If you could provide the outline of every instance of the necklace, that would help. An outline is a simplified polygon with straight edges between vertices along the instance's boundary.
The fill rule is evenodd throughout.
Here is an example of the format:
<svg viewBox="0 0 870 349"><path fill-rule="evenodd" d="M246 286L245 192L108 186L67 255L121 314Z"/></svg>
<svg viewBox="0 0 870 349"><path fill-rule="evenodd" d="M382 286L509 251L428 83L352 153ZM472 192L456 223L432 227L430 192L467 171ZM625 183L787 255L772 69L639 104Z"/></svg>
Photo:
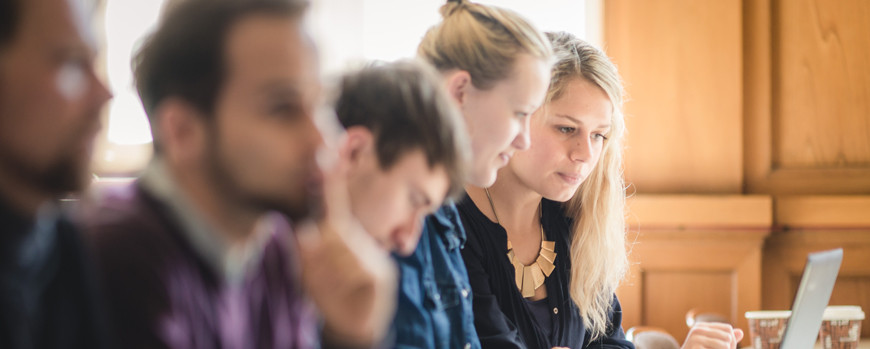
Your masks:
<svg viewBox="0 0 870 349"><path fill-rule="evenodd" d="M521 292L523 297L533 297L536 289L543 285L546 277L550 276L555 267L554 262L556 257L554 241L546 241L542 224L541 225L541 247L537 259L532 264L527 266L523 264L516 257L509 238L507 242L507 255L515 271L515 282L517 287ZM489 192L488 188L484 188L490 205L497 224L501 226L500 221L494 207L493 201ZM541 217L542 219L542 207L539 206Z"/></svg>

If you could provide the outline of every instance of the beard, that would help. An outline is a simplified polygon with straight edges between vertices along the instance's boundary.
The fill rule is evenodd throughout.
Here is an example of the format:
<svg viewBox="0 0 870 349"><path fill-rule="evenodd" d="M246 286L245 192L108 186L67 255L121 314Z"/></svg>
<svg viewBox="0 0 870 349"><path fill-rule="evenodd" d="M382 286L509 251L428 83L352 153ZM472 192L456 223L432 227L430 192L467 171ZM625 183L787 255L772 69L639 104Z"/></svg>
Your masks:
<svg viewBox="0 0 870 349"><path fill-rule="evenodd" d="M297 221L312 217L321 211L321 198L319 184L294 186L300 188L291 193L285 193L278 191L267 193L259 193L246 187L240 179L235 176L234 165L223 150L215 125L211 123L208 132L208 141L205 160L208 173L216 185L216 189L224 193L222 196L227 200L233 200L238 204L259 211L278 211L294 221ZM287 178L289 182L295 178Z"/></svg>
<svg viewBox="0 0 870 349"><path fill-rule="evenodd" d="M82 158L69 152L61 153L51 162L47 165L43 166L34 163L28 154L5 152L0 148L0 164L11 172L13 176L19 178L21 183L52 196L59 196L69 193L83 190L90 183L89 156Z"/></svg>
<svg viewBox="0 0 870 349"><path fill-rule="evenodd" d="M88 162L79 163L71 157L66 157L54 163L44 174L40 183L51 192L57 194L62 194L76 191L80 191L87 187L91 179Z"/></svg>

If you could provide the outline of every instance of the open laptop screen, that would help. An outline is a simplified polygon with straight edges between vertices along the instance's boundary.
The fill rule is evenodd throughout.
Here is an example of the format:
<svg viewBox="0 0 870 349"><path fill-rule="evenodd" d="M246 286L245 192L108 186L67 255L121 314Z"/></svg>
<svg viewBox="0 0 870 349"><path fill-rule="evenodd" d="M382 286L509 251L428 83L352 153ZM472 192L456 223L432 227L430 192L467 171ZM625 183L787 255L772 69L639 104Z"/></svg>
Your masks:
<svg viewBox="0 0 870 349"><path fill-rule="evenodd" d="M787 326L782 343L781 349L811 349L815 344L822 321L824 311L829 301L838 273L843 257L843 249L825 251L809 254L797 293L792 308L792 313Z"/></svg>

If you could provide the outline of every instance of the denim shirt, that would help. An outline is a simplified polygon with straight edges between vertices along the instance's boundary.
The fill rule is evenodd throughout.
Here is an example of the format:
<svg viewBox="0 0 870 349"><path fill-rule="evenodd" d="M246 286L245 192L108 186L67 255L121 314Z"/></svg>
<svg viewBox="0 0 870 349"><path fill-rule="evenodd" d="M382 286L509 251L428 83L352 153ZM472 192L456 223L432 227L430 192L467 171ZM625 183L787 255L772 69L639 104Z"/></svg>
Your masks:
<svg viewBox="0 0 870 349"><path fill-rule="evenodd" d="M397 348L481 348L474 326L471 293L467 272L460 251L467 239L455 205L449 202L433 214L426 218L419 244L413 254L407 257L395 257L401 273L397 314L393 324Z"/></svg>

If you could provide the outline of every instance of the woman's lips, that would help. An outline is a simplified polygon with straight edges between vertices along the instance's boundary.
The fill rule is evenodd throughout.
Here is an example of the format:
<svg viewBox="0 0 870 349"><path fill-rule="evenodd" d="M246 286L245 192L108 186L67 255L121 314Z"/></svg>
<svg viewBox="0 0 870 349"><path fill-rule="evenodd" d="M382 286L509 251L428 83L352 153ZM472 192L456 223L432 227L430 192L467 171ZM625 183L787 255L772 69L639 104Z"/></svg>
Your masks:
<svg viewBox="0 0 870 349"><path fill-rule="evenodd" d="M575 185L580 184L581 180L581 176L578 174L574 174L558 173L559 176L567 183L571 185Z"/></svg>

